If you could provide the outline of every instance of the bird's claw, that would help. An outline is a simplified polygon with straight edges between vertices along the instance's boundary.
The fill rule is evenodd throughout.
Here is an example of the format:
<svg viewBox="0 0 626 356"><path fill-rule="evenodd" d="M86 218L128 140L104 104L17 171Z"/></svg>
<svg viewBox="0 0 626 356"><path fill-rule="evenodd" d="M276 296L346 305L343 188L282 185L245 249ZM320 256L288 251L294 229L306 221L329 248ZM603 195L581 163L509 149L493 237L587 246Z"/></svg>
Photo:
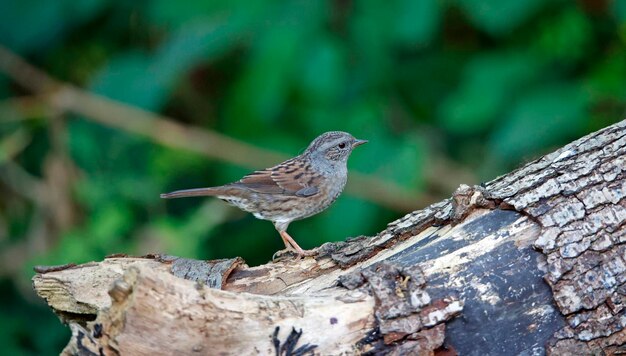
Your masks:
<svg viewBox="0 0 626 356"><path fill-rule="evenodd" d="M284 255L289 254L296 253L295 250L287 249L283 249L275 252L272 257L272 262L277 262L277 260L280 260Z"/></svg>

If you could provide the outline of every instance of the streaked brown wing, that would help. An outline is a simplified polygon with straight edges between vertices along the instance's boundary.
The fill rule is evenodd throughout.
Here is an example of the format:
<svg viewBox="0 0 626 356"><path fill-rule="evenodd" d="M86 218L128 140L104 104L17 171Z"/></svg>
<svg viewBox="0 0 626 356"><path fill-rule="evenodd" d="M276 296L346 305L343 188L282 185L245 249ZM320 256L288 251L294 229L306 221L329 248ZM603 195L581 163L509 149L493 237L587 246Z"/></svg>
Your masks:
<svg viewBox="0 0 626 356"><path fill-rule="evenodd" d="M316 194L318 190L314 182L310 182L305 172L307 168L304 164L300 164L299 161L291 159L275 167L253 172L232 185L242 185L249 189L259 193L268 194L278 194L304 196L311 196Z"/></svg>

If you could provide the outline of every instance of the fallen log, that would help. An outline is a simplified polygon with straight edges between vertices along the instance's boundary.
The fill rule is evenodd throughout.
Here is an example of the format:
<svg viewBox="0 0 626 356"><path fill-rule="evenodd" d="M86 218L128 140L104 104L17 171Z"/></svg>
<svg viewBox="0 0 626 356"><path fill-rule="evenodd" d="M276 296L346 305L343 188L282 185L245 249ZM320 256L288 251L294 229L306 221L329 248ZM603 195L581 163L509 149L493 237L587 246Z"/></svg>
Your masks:
<svg viewBox="0 0 626 356"><path fill-rule="evenodd" d="M140 257L114 256L87 264L37 268L33 281L35 290L72 329L72 337L64 354L265 354L288 355L319 354L431 354L438 352L469 354L517 354L622 353L626 335L626 228L626 122L621 122L582 138L482 186L461 186L451 198L415 212L389 224L385 230L372 237L363 236L321 246L317 258L288 259L249 268L242 259L201 261L156 255Z"/></svg>

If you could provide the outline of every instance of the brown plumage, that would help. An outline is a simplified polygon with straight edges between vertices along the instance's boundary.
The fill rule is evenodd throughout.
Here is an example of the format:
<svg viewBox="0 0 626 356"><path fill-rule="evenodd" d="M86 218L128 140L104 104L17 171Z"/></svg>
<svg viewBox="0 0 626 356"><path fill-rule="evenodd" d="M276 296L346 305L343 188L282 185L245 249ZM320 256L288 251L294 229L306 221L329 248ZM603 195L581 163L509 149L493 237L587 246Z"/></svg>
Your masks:
<svg viewBox="0 0 626 356"><path fill-rule="evenodd" d="M300 256L312 255L312 251L304 251L300 247L286 231L288 226L292 221L302 219L323 211L340 195L347 181L347 160L354 148L368 141L360 140L345 132L334 131L325 133L316 138L302 154L270 168L253 172L238 181L222 186L184 190L161 194L161 198L173 198L197 196L214 196L253 214L256 218L272 221L288 250L294 250Z"/></svg>

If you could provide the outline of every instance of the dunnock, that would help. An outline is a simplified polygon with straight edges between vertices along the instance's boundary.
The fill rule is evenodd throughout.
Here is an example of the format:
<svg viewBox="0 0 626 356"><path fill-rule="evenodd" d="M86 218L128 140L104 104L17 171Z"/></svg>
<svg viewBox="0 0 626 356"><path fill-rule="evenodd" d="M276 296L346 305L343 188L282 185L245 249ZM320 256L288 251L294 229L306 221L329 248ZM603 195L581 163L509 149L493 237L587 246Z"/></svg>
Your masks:
<svg viewBox="0 0 626 356"><path fill-rule="evenodd" d="M314 255L313 251L304 251L286 231L291 222L311 216L322 211L335 201L342 191L347 181L347 161L354 148L369 141L356 139L347 132L333 131L318 136L302 154L270 168L253 172L238 181L221 186L176 191L169 193L161 194L161 198L173 198L197 196L214 196L253 214L257 218L272 221L284 242L287 250L294 250L300 257Z"/></svg>

